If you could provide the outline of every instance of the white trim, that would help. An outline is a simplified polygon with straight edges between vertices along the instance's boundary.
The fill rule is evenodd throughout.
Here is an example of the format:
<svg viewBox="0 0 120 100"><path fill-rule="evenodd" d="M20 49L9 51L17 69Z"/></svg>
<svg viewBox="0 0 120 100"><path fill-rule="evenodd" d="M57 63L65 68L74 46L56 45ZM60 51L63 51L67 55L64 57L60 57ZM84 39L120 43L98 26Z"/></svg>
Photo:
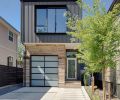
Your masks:
<svg viewBox="0 0 120 100"><path fill-rule="evenodd" d="M8 40L13 43L14 43L14 33L12 31L8 30ZM13 38L13 41L10 40L9 37ZM10 31L12 34L12 36L10 36Z"/></svg>
<svg viewBox="0 0 120 100"><path fill-rule="evenodd" d="M67 79L77 79L77 59L75 58L67 58ZM68 63L69 60L74 60L75 62L75 78L69 78L68 75L68 66L69 68Z"/></svg>

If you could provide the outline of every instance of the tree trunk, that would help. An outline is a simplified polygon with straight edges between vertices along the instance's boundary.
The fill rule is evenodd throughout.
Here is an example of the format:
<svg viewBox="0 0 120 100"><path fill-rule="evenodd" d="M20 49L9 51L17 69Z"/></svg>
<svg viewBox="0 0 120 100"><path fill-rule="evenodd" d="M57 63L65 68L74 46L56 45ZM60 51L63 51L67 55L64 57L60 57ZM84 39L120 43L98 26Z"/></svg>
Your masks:
<svg viewBox="0 0 120 100"><path fill-rule="evenodd" d="M105 75L105 68L103 68L102 73L102 77L103 89L103 100L106 100L106 88Z"/></svg>
<svg viewBox="0 0 120 100"><path fill-rule="evenodd" d="M108 90L109 96L109 100L111 100L111 83L108 83Z"/></svg>
<svg viewBox="0 0 120 100"><path fill-rule="evenodd" d="M92 72L92 94L94 94L94 77Z"/></svg>

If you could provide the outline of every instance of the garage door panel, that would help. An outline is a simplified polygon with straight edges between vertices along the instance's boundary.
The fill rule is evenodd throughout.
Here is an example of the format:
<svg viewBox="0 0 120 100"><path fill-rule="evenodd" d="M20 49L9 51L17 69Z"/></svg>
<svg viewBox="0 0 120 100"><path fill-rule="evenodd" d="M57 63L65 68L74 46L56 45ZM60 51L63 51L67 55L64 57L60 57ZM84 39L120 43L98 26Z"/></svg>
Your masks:
<svg viewBox="0 0 120 100"><path fill-rule="evenodd" d="M32 67L44 67L44 62L32 62Z"/></svg>
<svg viewBox="0 0 120 100"><path fill-rule="evenodd" d="M31 59L31 86L58 86L58 56L32 56Z"/></svg>
<svg viewBox="0 0 120 100"><path fill-rule="evenodd" d="M31 69L32 73L44 73L44 68L33 68Z"/></svg>
<svg viewBox="0 0 120 100"><path fill-rule="evenodd" d="M45 67L58 67L58 62L45 62Z"/></svg>
<svg viewBox="0 0 120 100"><path fill-rule="evenodd" d="M30 60L35 61L44 61L44 56L32 56L32 59Z"/></svg>
<svg viewBox="0 0 120 100"><path fill-rule="evenodd" d="M45 61L58 61L58 57L56 56L45 56Z"/></svg>
<svg viewBox="0 0 120 100"><path fill-rule="evenodd" d="M57 82L58 78L58 75L56 74L45 74L45 80L56 80Z"/></svg>
<svg viewBox="0 0 120 100"><path fill-rule="evenodd" d="M32 80L31 83L32 86L44 86L44 80Z"/></svg>
<svg viewBox="0 0 120 100"><path fill-rule="evenodd" d="M45 68L45 73L58 73L58 68Z"/></svg>
<svg viewBox="0 0 120 100"><path fill-rule="evenodd" d="M45 81L45 86L58 86L58 81Z"/></svg>
<svg viewBox="0 0 120 100"><path fill-rule="evenodd" d="M42 74L32 74L31 77L31 79L44 79L44 75Z"/></svg>

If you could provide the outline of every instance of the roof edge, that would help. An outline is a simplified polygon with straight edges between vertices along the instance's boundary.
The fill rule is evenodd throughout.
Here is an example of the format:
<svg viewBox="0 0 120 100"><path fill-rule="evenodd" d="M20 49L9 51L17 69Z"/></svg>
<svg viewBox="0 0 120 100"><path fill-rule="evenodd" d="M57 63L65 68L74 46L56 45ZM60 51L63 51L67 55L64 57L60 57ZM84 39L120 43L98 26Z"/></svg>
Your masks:
<svg viewBox="0 0 120 100"><path fill-rule="evenodd" d="M108 11L111 11L113 8L115 4L120 3L120 0L113 0L113 1Z"/></svg>
<svg viewBox="0 0 120 100"><path fill-rule="evenodd" d="M0 20L2 21L10 27L17 33L18 33L18 35L21 33L8 22L2 17L0 15Z"/></svg>
<svg viewBox="0 0 120 100"><path fill-rule="evenodd" d="M76 0L19 0L22 2L45 2L46 1L51 2L64 1L78 1Z"/></svg>

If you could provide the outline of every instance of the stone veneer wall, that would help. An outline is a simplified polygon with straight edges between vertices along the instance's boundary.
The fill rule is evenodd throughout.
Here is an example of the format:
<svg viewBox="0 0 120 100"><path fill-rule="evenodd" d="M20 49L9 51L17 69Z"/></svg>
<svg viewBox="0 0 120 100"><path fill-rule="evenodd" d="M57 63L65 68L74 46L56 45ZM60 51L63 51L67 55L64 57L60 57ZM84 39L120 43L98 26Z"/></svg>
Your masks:
<svg viewBox="0 0 120 100"><path fill-rule="evenodd" d="M59 87L63 87L65 82L65 76L66 60L66 49L64 45L28 45L30 46L26 46L26 50L28 51L26 54L25 61L24 76L24 85L29 87L30 85L30 55L57 55L58 57L59 62L58 65L58 71L59 69L58 74L59 81L58 84L59 82Z"/></svg>
<svg viewBox="0 0 120 100"><path fill-rule="evenodd" d="M120 57L117 57L116 61L117 60L118 60L116 66L116 67L117 68L113 69L108 68L106 71L106 78L105 76L106 80L106 85L108 88L109 84L111 84L112 90L113 91L115 91L115 95L117 95L120 100ZM108 89L107 89L108 91L110 90ZM114 87L113 88L113 86L114 86ZM115 88L116 88L116 89L115 90Z"/></svg>

